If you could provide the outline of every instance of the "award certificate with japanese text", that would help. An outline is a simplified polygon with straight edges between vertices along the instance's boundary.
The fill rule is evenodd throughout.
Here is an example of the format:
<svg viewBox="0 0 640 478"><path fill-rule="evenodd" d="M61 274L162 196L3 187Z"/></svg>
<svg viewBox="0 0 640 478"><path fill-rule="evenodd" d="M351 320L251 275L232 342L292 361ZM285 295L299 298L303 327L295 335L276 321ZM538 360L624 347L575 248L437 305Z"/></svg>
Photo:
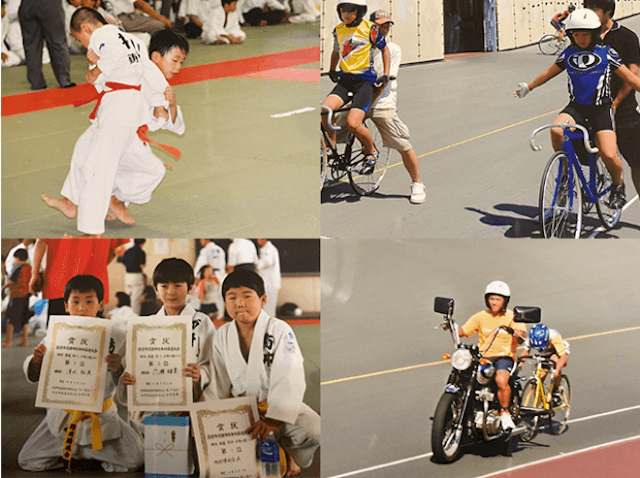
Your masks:
<svg viewBox="0 0 640 478"><path fill-rule="evenodd" d="M50 316L46 339L42 342L47 348L42 364L36 399L36 407L56 408L92 412L102 412L107 368L105 358L108 354L111 332L111 322L106 319L72 316Z"/></svg>
<svg viewBox="0 0 640 478"><path fill-rule="evenodd" d="M259 419L256 397L251 396L204 402L198 402L193 405L190 413L193 425L199 463L201 478L256 478L259 474L259 464L256 459L256 443L249 434L244 432Z"/></svg>
<svg viewBox="0 0 640 478"><path fill-rule="evenodd" d="M130 319L127 326L127 371L133 375L136 383L127 389L129 411L187 411L193 402L192 379L184 376L184 368L192 361L191 318L183 316L173 316L161 317L153 316Z"/></svg>

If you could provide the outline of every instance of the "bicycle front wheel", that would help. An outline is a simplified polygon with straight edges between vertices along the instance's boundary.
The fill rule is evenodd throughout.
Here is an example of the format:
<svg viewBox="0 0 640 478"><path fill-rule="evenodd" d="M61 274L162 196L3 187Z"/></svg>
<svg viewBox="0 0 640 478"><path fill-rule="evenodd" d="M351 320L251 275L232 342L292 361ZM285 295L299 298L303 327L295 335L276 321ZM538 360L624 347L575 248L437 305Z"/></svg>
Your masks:
<svg viewBox="0 0 640 478"><path fill-rule="evenodd" d="M569 419L571 407L571 389L568 377L564 373L561 377L560 395L560 399L559 403L552 403L552 413L549 418L549 423L552 434L559 435L565 431Z"/></svg>
<svg viewBox="0 0 640 478"><path fill-rule="evenodd" d="M546 238L556 237L561 238L579 238L582 224L582 199L577 182L577 174L570 175L568 158L565 152L561 151L555 153L547 163L541 183L539 197L539 219L542 236Z"/></svg>
<svg viewBox="0 0 640 478"><path fill-rule="evenodd" d="M553 55L559 53L561 46L562 42L558 42L556 35L551 34L547 34L540 38L538 45L541 52L545 55Z"/></svg>
<svg viewBox="0 0 640 478"><path fill-rule="evenodd" d="M524 441L529 441L534 435L539 419L539 415L530 415L526 412L531 412L543 408L542 398L538 392L537 394L537 381L534 379L530 379L524 386L522 390L521 400L522 422L526 423L530 428L530 430L522 434L520 438Z"/></svg>
<svg viewBox="0 0 640 478"><path fill-rule="evenodd" d="M323 189L326 182L327 177L328 165L328 156L324 138L321 134L321 151L320 149L321 155L321 190Z"/></svg>
<svg viewBox="0 0 640 478"><path fill-rule="evenodd" d="M601 158L598 156L596 163L596 179L595 190L597 198L596 207L597 213L603 226L608 230L612 229L619 221L621 214L621 209L611 208L608 203L610 190L612 185L612 179Z"/></svg>
<svg viewBox="0 0 640 478"><path fill-rule="evenodd" d="M355 137L350 136L349 141L353 141L351 156L351 160L348 168L349 180L354 191L360 195L369 195L376 191L380 185L387 171L390 155L390 149L383 146L382 139L373 121L369 118L364 120L364 124L370 132L372 137L375 149L380 152L372 173L368 174L362 174L363 167L365 166L365 156L362 144Z"/></svg>

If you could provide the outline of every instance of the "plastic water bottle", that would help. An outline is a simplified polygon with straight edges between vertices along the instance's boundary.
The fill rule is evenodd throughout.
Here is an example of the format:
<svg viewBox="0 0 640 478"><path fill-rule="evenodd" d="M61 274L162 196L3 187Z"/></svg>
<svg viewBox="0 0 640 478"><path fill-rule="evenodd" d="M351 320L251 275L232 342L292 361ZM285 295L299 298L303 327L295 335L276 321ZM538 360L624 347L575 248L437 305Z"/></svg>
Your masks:
<svg viewBox="0 0 640 478"><path fill-rule="evenodd" d="M260 441L261 478L280 478L281 474L280 464L279 447L273 432L270 432L265 441Z"/></svg>

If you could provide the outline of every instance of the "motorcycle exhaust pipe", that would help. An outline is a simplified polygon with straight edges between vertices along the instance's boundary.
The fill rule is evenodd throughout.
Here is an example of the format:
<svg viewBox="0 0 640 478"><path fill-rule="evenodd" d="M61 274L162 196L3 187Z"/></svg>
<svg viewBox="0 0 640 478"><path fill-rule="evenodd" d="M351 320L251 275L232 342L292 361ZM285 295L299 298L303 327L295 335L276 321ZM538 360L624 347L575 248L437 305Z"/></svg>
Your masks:
<svg viewBox="0 0 640 478"><path fill-rule="evenodd" d="M511 430L511 436L516 436L524 433L528 431L529 427L525 425L514 428L514 429Z"/></svg>

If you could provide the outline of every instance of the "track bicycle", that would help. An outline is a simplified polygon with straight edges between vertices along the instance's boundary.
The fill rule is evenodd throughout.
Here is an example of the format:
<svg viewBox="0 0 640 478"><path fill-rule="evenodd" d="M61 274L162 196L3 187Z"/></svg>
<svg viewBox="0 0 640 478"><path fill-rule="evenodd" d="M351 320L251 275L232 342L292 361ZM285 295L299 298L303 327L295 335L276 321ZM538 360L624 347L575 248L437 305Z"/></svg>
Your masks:
<svg viewBox="0 0 640 478"><path fill-rule="evenodd" d="M522 436L526 442L533 437L540 417L548 417L549 427L552 433L558 435L565 431L570 414L572 397L570 383L567 375L561 373L561 383L559 393L554 394L554 386L552 378L555 371L555 362L542 356L528 356L519 358L520 363L530 360L534 361L533 368L534 372L533 376L527 379L523 379L524 383L522 387L521 398L521 416L531 427L531 432Z"/></svg>
<svg viewBox="0 0 640 478"><path fill-rule="evenodd" d="M362 145L355 136L348 132L343 135L342 142L339 133L337 143L334 147L327 130L321 121L321 189L325 186L328 178L334 181L339 181L347 176L354 191L358 194L363 196L370 195L378 189L387 171L390 155L390 148L383 146L382 139L372 119L367 116L363 124L371 133L375 149L380 153L372 172L363 171L366 163L364 149ZM327 123L330 129L337 131L342 130L342 127L332 125L333 113L349 112L350 106L343 107L334 111L322 104L321 115L327 115Z"/></svg>
<svg viewBox="0 0 640 478"><path fill-rule="evenodd" d="M543 238L562 237L580 238L583 214L587 214L594 203L601 223L608 231L618 223L622 209L610 208L608 198L612 183L612 178L598 154L598 149L590 143L588 130L583 126L566 122L561 124L549 124L539 127L530 134L530 146L535 151L539 151L543 148L535 143L535 135L543 130L558 127L563 129L563 150L555 153L548 162L544 171L539 191L539 222ZM572 140L581 140L588 154L588 165L584 167L588 175L587 179Z"/></svg>
<svg viewBox="0 0 640 478"><path fill-rule="evenodd" d="M539 48L541 52L545 55L557 55L559 54L570 45L570 40L566 34L561 41L557 41L561 31L557 31L553 34L546 34L541 37L538 43Z"/></svg>

